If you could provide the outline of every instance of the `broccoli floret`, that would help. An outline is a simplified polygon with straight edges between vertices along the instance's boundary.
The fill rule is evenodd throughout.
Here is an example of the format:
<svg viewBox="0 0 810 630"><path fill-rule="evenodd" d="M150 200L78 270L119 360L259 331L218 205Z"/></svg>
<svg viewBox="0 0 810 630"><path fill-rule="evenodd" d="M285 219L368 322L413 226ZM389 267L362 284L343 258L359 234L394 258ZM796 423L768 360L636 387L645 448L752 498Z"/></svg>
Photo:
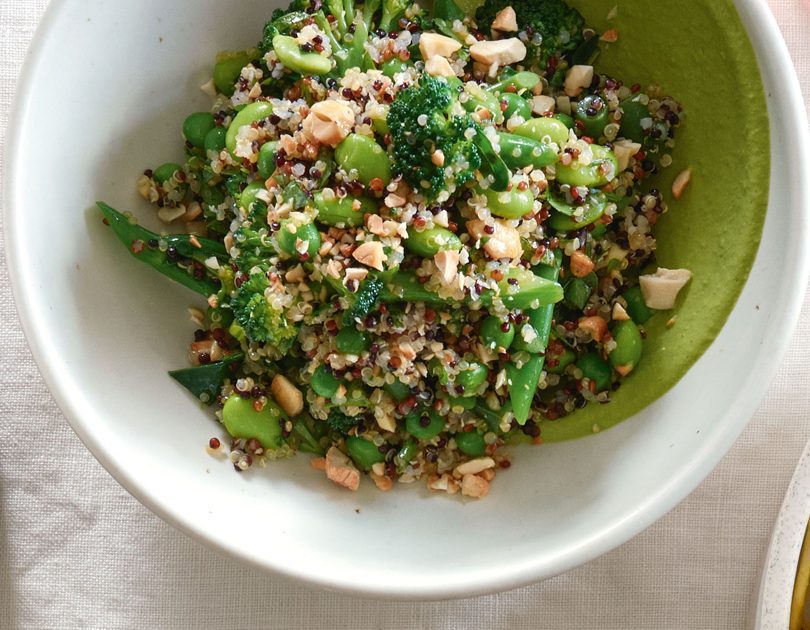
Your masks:
<svg viewBox="0 0 810 630"><path fill-rule="evenodd" d="M277 252L266 228L245 223L234 232L234 245L237 249L238 253L234 260L240 270L247 273L256 266L266 266L269 258L276 256Z"/></svg>
<svg viewBox="0 0 810 630"><path fill-rule="evenodd" d="M396 25L397 20L403 15L410 4L410 0L382 0L382 14L379 24L379 28L386 31L392 31Z"/></svg>
<svg viewBox="0 0 810 630"><path fill-rule="evenodd" d="M497 13L509 5L515 10L519 31L525 32L528 52L525 63L533 69L543 72L547 69L549 60L553 57L560 57L575 50L585 40L582 33L585 23L583 16L576 10L570 7L562 0L486 0L476 13L476 21L482 29L493 22Z"/></svg>
<svg viewBox="0 0 810 630"><path fill-rule="evenodd" d="M369 277L362 283L354 297L354 302L350 308L345 312L343 322L345 326L355 322L356 319L363 319L375 308L384 285L384 283L378 278Z"/></svg>
<svg viewBox="0 0 810 630"><path fill-rule="evenodd" d="M420 79L420 83L400 91L390 108L387 120L393 144L393 169L401 175L415 188L433 199L443 190L452 193L456 188L473 179L476 170L481 167L481 157L474 140L480 128L468 115L457 115L449 113L457 99L454 91L446 80L425 75ZM444 159L435 159L441 154Z"/></svg>
<svg viewBox="0 0 810 630"><path fill-rule="evenodd" d="M270 345L280 355L286 354L291 348L298 335L298 327L289 321L284 310L273 307L264 292L271 286L265 271L257 270L250 274L249 279L241 284L231 302L231 307L235 320L242 329L248 341L258 343Z"/></svg>
<svg viewBox="0 0 810 630"><path fill-rule="evenodd" d="M360 418L349 416L337 409L330 410L327 420L327 423L332 430L343 435L347 435L351 429L359 423Z"/></svg>

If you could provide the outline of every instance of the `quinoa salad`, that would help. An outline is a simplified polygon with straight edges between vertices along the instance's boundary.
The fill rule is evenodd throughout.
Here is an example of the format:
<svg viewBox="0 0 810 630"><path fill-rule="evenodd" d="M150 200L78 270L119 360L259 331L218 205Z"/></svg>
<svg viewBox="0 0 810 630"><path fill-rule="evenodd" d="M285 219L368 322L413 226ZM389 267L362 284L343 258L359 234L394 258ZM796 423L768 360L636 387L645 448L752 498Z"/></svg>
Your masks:
<svg viewBox="0 0 810 630"><path fill-rule="evenodd" d="M543 442L543 427L587 405L609 404L612 393L643 364L644 325L657 311L671 309L691 272L656 267L654 227L668 205L648 179L671 164L676 132L686 119L679 103L654 85L646 87L598 72L600 48L621 45L616 29L598 32L562 0L488 0L468 15L451 0L436 0L431 11L402 0L294 0L288 9L272 12L255 49L220 53L204 90L212 99L211 110L189 114L182 126L185 160L144 171L136 186L166 226L160 234L139 226L132 216L99 202L104 221L137 259L202 296L190 313L197 328L188 353L191 366L169 373L222 423L207 448L242 472L300 452L311 455L311 466L337 485L356 491L364 475L382 491L419 480L436 492L483 498L497 474L510 467L512 445ZM690 181L688 169L675 177L671 195L678 200Z"/></svg>

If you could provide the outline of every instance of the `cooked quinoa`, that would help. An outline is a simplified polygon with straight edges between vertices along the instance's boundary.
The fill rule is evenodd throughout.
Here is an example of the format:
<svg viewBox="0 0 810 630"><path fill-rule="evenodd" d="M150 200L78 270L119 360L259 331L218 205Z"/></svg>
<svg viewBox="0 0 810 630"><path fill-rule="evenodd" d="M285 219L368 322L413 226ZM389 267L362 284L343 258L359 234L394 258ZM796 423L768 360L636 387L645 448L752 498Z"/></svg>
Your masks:
<svg viewBox="0 0 810 630"><path fill-rule="evenodd" d="M171 374L214 412L230 440L210 439L208 451L221 454L229 443L230 460L237 472L303 451L332 482L356 491L364 472L380 490L420 480L432 490L481 498L498 472L510 467L509 445L542 442L542 428L589 404L604 404L640 362L646 321L656 308L665 308L690 275L685 269L643 274L654 263L654 226L668 208L660 191L644 186L645 180L672 163L675 131L685 119L679 103L654 86L644 88L598 72L599 36L562 0L524 1L487 0L474 16L465 16L451 0L436 3L435 13L394 0L358 5L295 0L288 10L274 12L256 49L220 54L205 93L212 95L212 111L192 114L184 123L185 161L145 171L136 186L168 227L162 236L141 228L129 217L102 205L105 217L134 255L205 297L206 308L189 311L198 328L188 351L192 367ZM621 46L615 30L600 39Z"/></svg>

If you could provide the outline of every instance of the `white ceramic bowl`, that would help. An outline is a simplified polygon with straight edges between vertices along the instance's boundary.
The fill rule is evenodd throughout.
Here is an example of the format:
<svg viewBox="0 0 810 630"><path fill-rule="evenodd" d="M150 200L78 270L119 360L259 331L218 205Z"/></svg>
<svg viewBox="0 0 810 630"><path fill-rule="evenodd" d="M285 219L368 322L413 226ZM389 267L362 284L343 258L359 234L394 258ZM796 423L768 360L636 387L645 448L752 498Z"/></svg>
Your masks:
<svg viewBox="0 0 810 630"><path fill-rule="evenodd" d="M758 592L752 603L750 626L754 630L786 630L789 624L794 585L801 551L810 516L810 441L806 446L798 462L778 515L763 565L761 578Z"/></svg>
<svg viewBox="0 0 810 630"><path fill-rule="evenodd" d="M164 373L182 363L192 326L183 315L191 295L150 274L123 253L89 207L95 199L107 199L124 208L138 204L132 183L143 166L177 153L177 127L186 112L208 106L199 90L214 51L252 44L269 8L267 2L53 0L33 45L20 84L16 109L10 123L5 178L6 247L19 311L31 348L51 391L81 439L123 486L162 518L205 543L259 567L335 589L396 598L442 598L504 590L557 574L598 556L632 537L678 503L705 477L731 445L755 409L784 350L798 313L807 271L808 147L804 107L789 57L772 16L760 0L736 1L759 58L771 118L772 166L771 199L759 255L736 308L714 344L673 390L634 418L598 436L522 452L485 502L468 503L432 496L413 488L381 495L367 483L356 495L331 487L311 471L305 456L242 477L207 455L202 446L217 430L211 420Z"/></svg>

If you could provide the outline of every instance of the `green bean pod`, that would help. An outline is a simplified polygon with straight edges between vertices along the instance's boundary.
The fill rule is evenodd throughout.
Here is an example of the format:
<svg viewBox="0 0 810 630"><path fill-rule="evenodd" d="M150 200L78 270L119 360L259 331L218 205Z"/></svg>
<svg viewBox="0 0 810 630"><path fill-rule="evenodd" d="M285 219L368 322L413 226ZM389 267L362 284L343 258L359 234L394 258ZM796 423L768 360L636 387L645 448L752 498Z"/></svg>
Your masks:
<svg viewBox="0 0 810 630"><path fill-rule="evenodd" d="M437 226L432 228L426 229L420 232L413 229L408 229L408 237L404 242L405 248L410 252L419 256L430 258L436 255L439 251L458 250L462 249L462 244L458 236L447 228Z"/></svg>
<svg viewBox="0 0 810 630"><path fill-rule="evenodd" d="M602 391L606 390L610 387L612 378L612 370L610 364L595 353L589 353L580 357L577 361L576 366L582 371L584 376L595 382L598 391Z"/></svg>
<svg viewBox="0 0 810 630"><path fill-rule="evenodd" d="M577 105L575 115L577 120L581 125L581 134L597 140L604 135L605 128L609 122L610 114L609 108L606 102L599 95L589 95L580 100Z"/></svg>
<svg viewBox="0 0 810 630"><path fill-rule="evenodd" d="M489 315L482 323L480 327L480 336L484 346L491 350L498 352L505 351L509 349L515 339L515 325L504 321L497 316Z"/></svg>
<svg viewBox="0 0 810 630"><path fill-rule="evenodd" d="M320 234L315 225L310 222L301 223L296 225L291 219L287 219L281 222L281 226L277 233L277 239L279 250L289 256L303 260L312 260L317 254L321 245L321 239ZM299 252L296 245L299 240L308 244L305 252Z"/></svg>
<svg viewBox="0 0 810 630"><path fill-rule="evenodd" d="M416 411L407 415L405 419L405 427L407 432L414 437L421 440L431 440L440 434L445 426L445 422L443 418L431 408L423 411Z"/></svg>
<svg viewBox="0 0 810 630"><path fill-rule="evenodd" d="M269 399L260 411L256 411L252 400L243 398L237 395L232 395L225 401L222 411L222 421L227 431L232 437L240 439L257 439L266 450L274 450L280 448L284 443L281 430L280 421L285 420L286 415L281 408Z"/></svg>
<svg viewBox="0 0 810 630"><path fill-rule="evenodd" d="M465 454L472 457L478 457L484 455L486 446L483 436L476 431L455 433L454 438L457 446L460 451Z"/></svg>
<svg viewBox="0 0 810 630"><path fill-rule="evenodd" d="M516 93L506 92L500 95L500 99L502 103L506 102L506 107L503 113L505 118L508 119L514 116L519 116L527 120L531 118L532 114L532 104L526 99Z"/></svg>
<svg viewBox="0 0 810 630"><path fill-rule="evenodd" d="M637 285L627 290L623 295L627 303L627 313L637 325L643 325L654 315L654 311L648 307L645 302L639 285Z"/></svg>
<svg viewBox="0 0 810 630"><path fill-rule="evenodd" d="M485 386L488 378L489 370L486 365L478 362L471 362L468 368L459 372L455 378L454 384L459 394L463 397L477 396Z"/></svg>

